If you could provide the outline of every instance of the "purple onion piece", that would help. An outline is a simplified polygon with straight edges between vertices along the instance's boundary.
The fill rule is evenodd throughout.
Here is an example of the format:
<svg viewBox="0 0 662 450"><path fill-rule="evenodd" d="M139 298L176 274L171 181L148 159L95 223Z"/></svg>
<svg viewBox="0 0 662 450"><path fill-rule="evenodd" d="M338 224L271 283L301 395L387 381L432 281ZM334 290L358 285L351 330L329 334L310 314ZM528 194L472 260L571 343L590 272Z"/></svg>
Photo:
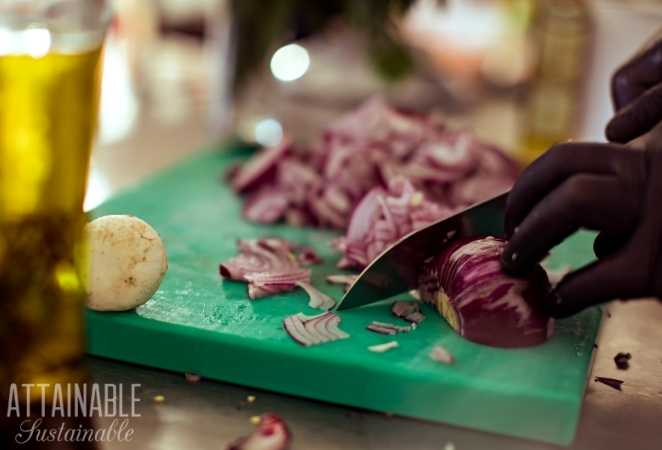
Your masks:
<svg viewBox="0 0 662 450"><path fill-rule="evenodd" d="M291 338L298 343L304 346L312 346L349 338L351 336L339 328L339 324L341 320L339 316L333 312L328 311L316 316L307 316L301 313L286 317L283 322L284 328Z"/></svg>
<svg viewBox="0 0 662 450"><path fill-rule="evenodd" d="M335 274L333 275L329 275L326 277L326 281L331 284L335 284L342 285L345 291L347 291L355 281L359 275L343 274Z"/></svg>
<svg viewBox="0 0 662 450"><path fill-rule="evenodd" d="M383 353L399 347L399 345L397 341L391 341L381 344L373 345L368 347L368 350L375 353Z"/></svg>
<svg viewBox="0 0 662 450"><path fill-rule="evenodd" d="M309 297L309 301L308 306L312 308L327 310L332 308L336 305L336 300L316 289L313 285L306 281L299 281L295 283L300 287L305 290Z"/></svg>
<svg viewBox="0 0 662 450"><path fill-rule="evenodd" d="M258 191L248 196L243 206L242 214L248 220L256 223L267 224L274 223L283 218L288 208L288 200L284 193L267 188Z"/></svg>
<svg viewBox="0 0 662 450"><path fill-rule="evenodd" d="M307 282L310 278L310 270L302 268L299 264L292 250L293 246L283 239L277 238L264 238L266 239L242 240L238 242L239 251L237 255L222 263L219 268L221 276L225 278L248 283L248 292L249 298L254 299L293 290L297 287L297 282Z"/></svg>
<svg viewBox="0 0 662 450"><path fill-rule="evenodd" d="M451 364L455 361L451 353L441 345L435 345L429 353L429 357L433 360L440 363L447 364Z"/></svg>
<svg viewBox="0 0 662 450"><path fill-rule="evenodd" d="M322 258L318 255L314 249L308 246L302 246L297 248L296 249L296 255L300 264L306 266L311 265L315 265L319 264L323 262Z"/></svg>
<svg viewBox="0 0 662 450"><path fill-rule="evenodd" d="M415 324L419 324L425 319L425 315L420 311L420 305L415 301L397 301L392 304L391 309L391 313L395 316L403 319Z"/></svg>
<svg viewBox="0 0 662 450"><path fill-rule="evenodd" d="M232 186L236 192L243 192L253 187L261 182L271 172L275 172L276 167L279 162L284 159L291 147L291 144L285 140L278 145L264 149L242 166L240 170L233 175L232 180Z"/></svg>
<svg viewBox="0 0 662 450"><path fill-rule="evenodd" d="M346 231L339 267L361 269L398 238L435 220L450 215L453 211L493 195L510 186L516 178L518 168L514 161L498 148L482 142L470 133L451 129L431 114L407 112L389 106L383 99L375 97L331 124L324 132L322 138L305 150L286 142L259 153L231 175L230 180L235 190L245 195L244 217L259 223L271 223L282 220L291 225L328 227Z"/></svg>
<svg viewBox="0 0 662 450"><path fill-rule="evenodd" d="M375 321L372 321L367 327L368 330L381 334L390 335L394 335L399 333L410 332L415 328L415 324L408 326L401 326L393 324Z"/></svg>

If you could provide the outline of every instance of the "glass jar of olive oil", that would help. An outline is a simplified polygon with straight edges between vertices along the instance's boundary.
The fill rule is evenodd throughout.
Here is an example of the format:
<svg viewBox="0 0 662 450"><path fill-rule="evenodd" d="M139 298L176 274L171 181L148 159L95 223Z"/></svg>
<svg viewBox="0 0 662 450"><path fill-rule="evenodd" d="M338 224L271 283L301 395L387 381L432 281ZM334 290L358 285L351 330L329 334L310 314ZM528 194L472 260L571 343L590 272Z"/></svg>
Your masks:
<svg viewBox="0 0 662 450"><path fill-rule="evenodd" d="M0 400L7 396L10 384L42 383L49 384L79 381L83 375L81 363L84 349L83 311L84 299L82 248L83 204L90 153L96 125L100 82L100 55L109 15L106 2L99 0L63 1L8 1L0 3Z"/></svg>

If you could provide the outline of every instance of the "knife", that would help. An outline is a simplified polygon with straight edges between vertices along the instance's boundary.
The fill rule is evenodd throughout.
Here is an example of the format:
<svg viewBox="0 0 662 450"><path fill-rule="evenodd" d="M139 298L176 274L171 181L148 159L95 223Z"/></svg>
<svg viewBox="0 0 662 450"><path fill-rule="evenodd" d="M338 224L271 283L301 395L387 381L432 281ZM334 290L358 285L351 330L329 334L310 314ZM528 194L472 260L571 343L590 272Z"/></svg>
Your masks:
<svg viewBox="0 0 662 450"><path fill-rule="evenodd" d="M336 306L336 310L349 309L373 303L418 287L417 283L421 268L427 259L438 254L445 244L454 238L481 235L504 236L504 218L506 201L509 190L491 199L470 207L408 234L385 250L362 271Z"/></svg>

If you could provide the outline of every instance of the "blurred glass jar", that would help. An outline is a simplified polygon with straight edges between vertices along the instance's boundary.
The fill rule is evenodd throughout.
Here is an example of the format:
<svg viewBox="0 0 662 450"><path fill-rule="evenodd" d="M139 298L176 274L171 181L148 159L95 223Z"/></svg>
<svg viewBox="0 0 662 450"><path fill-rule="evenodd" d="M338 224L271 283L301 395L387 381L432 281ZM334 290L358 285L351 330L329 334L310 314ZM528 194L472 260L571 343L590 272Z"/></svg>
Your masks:
<svg viewBox="0 0 662 450"><path fill-rule="evenodd" d="M583 103L584 83L590 64L593 30L593 22L590 9L585 0L541 0L536 6L532 31L536 52L536 66L535 75L529 88L523 114L523 123L524 127L519 155L522 162L527 164L533 161L553 145L571 138L579 128Z"/></svg>
<svg viewBox="0 0 662 450"><path fill-rule="evenodd" d="M43 383L51 393L55 383L80 382L85 376L82 364L85 344L83 320L85 268L83 254L82 230L86 220L82 210L91 149L96 127L101 70L99 57L111 12L104 0L57 0L0 1L0 401L8 392L9 383ZM33 391L34 398L23 399L31 402L40 396Z"/></svg>
<svg viewBox="0 0 662 450"><path fill-rule="evenodd" d="M311 3L304 0L275 0L268 2L252 0L220 1L215 24L215 33L220 65L216 81L216 105L212 104L212 121L222 131L236 133L246 141L266 144L278 141L285 132L297 139L311 138L329 121L374 94L380 94L398 106L423 110L440 109L447 113L465 112L482 99L486 90L510 89L525 82L530 73L529 55L523 40L528 24L530 0L492 1L462 0L339 0ZM500 57L486 62L495 47L510 54L512 64L499 64Z"/></svg>

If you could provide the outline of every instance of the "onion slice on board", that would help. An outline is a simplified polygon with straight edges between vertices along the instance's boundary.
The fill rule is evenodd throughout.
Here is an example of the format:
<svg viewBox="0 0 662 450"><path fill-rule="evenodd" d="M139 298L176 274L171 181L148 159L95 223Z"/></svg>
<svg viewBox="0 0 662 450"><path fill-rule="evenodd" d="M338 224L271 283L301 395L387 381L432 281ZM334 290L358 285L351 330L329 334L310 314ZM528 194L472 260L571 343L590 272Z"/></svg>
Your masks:
<svg viewBox="0 0 662 450"><path fill-rule="evenodd" d="M425 319L425 315L420 311L420 306L418 302L414 301L397 301L392 304L391 309L391 313L395 316L401 318L410 322L414 324L419 324Z"/></svg>
<svg viewBox="0 0 662 450"><path fill-rule="evenodd" d="M249 298L254 299L295 289L298 282L306 282L310 280L310 270L302 268L299 264L292 245L283 239L277 238L264 238L266 239L239 240L238 245L239 253L234 257L222 263L219 268L221 276L228 279L247 282Z"/></svg>
<svg viewBox="0 0 662 450"><path fill-rule="evenodd" d="M347 291L358 277L358 275L342 274L335 274L333 275L329 275L326 277L326 281L331 284L336 284L344 286L344 291Z"/></svg>
<svg viewBox="0 0 662 450"><path fill-rule="evenodd" d="M307 316L301 313L286 317L283 323L284 328L291 338L303 346L312 346L349 338L351 336L339 328L341 318L333 312L329 311L315 316Z"/></svg>
<svg viewBox="0 0 662 450"><path fill-rule="evenodd" d="M399 347L399 345L397 341L391 341L381 344L373 345L368 347L368 350L372 352L379 353L383 353L391 350L395 348Z"/></svg>
<svg viewBox="0 0 662 450"><path fill-rule="evenodd" d="M407 326L401 326L393 324L375 321L372 321L367 327L368 330L381 334L389 335L393 335L405 332L409 332L415 329L416 325L414 324Z"/></svg>
<svg viewBox="0 0 662 450"><path fill-rule="evenodd" d="M306 281L298 281L296 284L304 290L305 290L309 297L309 301L308 305L312 308L328 310L334 307L336 303L334 299L318 290L313 285Z"/></svg>
<svg viewBox="0 0 662 450"><path fill-rule="evenodd" d="M433 360L440 363L447 364L453 364L454 359L451 353L441 345L435 345L429 353L429 357Z"/></svg>

